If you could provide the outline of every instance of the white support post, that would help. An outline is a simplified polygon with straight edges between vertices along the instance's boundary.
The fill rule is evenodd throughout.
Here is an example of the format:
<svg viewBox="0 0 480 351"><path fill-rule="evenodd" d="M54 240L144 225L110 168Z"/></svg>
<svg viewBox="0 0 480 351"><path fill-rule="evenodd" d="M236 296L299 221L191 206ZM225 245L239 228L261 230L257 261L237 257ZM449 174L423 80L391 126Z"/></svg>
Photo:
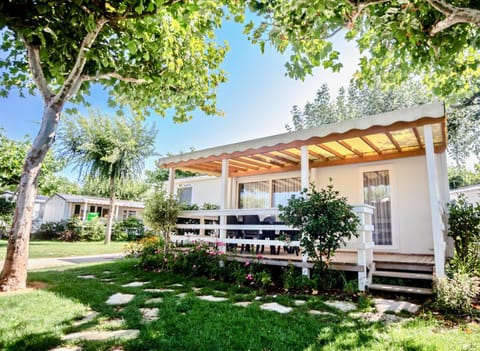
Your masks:
<svg viewBox="0 0 480 351"><path fill-rule="evenodd" d="M118 220L119 220L119 210L120 206L116 206L115 209L115 219Z"/></svg>
<svg viewBox="0 0 480 351"><path fill-rule="evenodd" d="M228 209L228 188L229 166L229 159L223 159L222 162L221 186L221 209L224 210ZM220 229L220 236L219 234L220 239L226 239L226 229ZM226 216L223 214L220 218L220 225L226 225ZM226 246L221 250L226 252Z"/></svg>
<svg viewBox="0 0 480 351"><path fill-rule="evenodd" d="M169 168L169 174L167 186L167 194L169 195L173 195L174 193L174 189L175 173L175 169L173 168Z"/></svg>
<svg viewBox="0 0 480 351"><path fill-rule="evenodd" d="M430 205L431 209L432 230L433 238L434 250L435 272L438 278L445 275L445 243L443 238L441 214L440 213L440 209L435 161L434 147L433 134L431 125L424 125L424 135L426 154L426 161L428 180Z"/></svg>
<svg viewBox="0 0 480 351"><path fill-rule="evenodd" d="M86 200L84 203L84 209L82 219L83 222L85 222L87 217L88 206L88 202Z"/></svg>
<svg viewBox="0 0 480 351"><path fill-rule="evenodd" d="M302 189L309 189L309 165L308 146L304 144L301 148L301 185ZM305 265L308 260L308 254L302 249L302 261ZM306 267L302 267L302 275L310 276L310 270Z"/></svg>

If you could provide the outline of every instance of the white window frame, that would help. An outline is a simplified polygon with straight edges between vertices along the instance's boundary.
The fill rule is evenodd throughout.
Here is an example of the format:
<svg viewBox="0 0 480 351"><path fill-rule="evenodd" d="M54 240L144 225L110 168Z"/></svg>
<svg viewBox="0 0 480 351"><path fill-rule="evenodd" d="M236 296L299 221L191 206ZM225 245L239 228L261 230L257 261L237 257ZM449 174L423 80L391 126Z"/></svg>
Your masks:
<svg viewBox="0 0 480 351"><path fill-rule="evenodd" d="M363 179L363 174L366 172L370 172L386 170L389 171L390 186L391 208L391 219L392 241L392 245L377 245L375 242L375 250L396 251L399 249L399 239L398 216L397 193L397 187L396 174L394 165L389 163L390 164L382 164L359 167L358 181L359 197L362 203L364 202Z"/></svg>
<svg viewBox="0 0 480 351"><path fill-rule="evenodd" d="M265 181L269 181L269 188L270 194L268 208L272 208L273 198L273 180L291 178L301 177L300 172L288 172L286 173L279 173L266 175L262 175L242 177L235 178L232 184L233 188L232 188L234 196L232 196L232 208L239 208L239 187L240 183L247 183Z"/></svg>

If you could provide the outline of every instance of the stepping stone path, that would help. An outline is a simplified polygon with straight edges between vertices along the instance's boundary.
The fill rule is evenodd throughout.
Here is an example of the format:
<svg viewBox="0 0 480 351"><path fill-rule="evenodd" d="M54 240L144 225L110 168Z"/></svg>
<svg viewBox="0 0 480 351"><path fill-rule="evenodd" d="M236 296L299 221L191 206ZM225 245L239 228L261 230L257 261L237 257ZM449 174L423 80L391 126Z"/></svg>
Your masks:
<svg viewBox="0 0 480 351"><path fill-rule="evenodd" d="M145 292L156 293L172 292L176 291L172 289L160 288L152 288L150 289L144 289Z"/></svg>
<svg viewBox="0 0 480 351"><path fill-rule="evenodd" d="M294 304L297 306L300 306L305 304L307 302L304 300L294 300Z"/></svg>
<svg viewBox="0 0 480 351"><path fill-rule="evenodd" d="M127 284L122 285L122 287L140 287L146 284L148 284L148 282L144 282L134 281L136 282L132 282Z"/></svg>
<svg viewBox="0 0 480 351"><path fill-rule="evenodd" d="M183 284L175 283L177 284L172 284L168 286L172 287L183 287Z"/></svg>
<svg viewBox="0 0 480 351"><path fill-rule="evenodd" d="M125 320L121 318L116 318L118 319L111 319L103 321L98 325L102 328L100 329L118 329L125 325Z"/></svg>
<svg viewBox="0 0 480 351"><path fill-rule="evenodd" d="M273 311L280 313L288 313L292 311L294 309L291 307L284 306L274 302L275 303L267 303L260 305L260 308L264 310Z"/></svg>
<svg viewBox="0 0 480 351"><path fill-rule="evenodd" d="M139 330L131 329L127 330L105 331L85 331L69 334L63 336L62 340L66 341L75 340L102 341L112 339L121 339L126 340L133 339L137 338L140 332Z"/></svg>
<svg viewBox="0 0 480 351"><path fill-rule="evenodd" d="M369 312L365 312L363 313L355 313L351 315L352 317L361 318L369 322L382 322L387 324L400 322L410 320L410 318L404 318L393 314L377 313Z"/></svg>
<svg viewBox="0 0 480 351"><path fill-rule="evenodd" d="M177 297L181 299L185 298L186 294L187 293L180 293L176 295Z"/></svg>
<svg viewBox="0 0 480 351"><path fill-rule="evenodd" d="M323 303L330 307L335 308L342 311L343 312L349 312L354 310L358 308L357 307L354 303L350 302L342 301L326 301Z"/></svg>
<svg viewBox="0 0 480 351"><path fill-rule="evenodd" d="M80 275L78 276L77 277L77 278L86 279L93 279L97 278L93 275Z"/></svg>
<svg viewBox="0 0 480 351"><path fill-rule="evenodd" d="M201 295L203 296L198 296L198 298L205 301L216 302L222 302L228 300L227 298L223 297L217 297L210 295Z"/></svg>
<svg viewBox="0 0 480 351"><path fill-rule="evenodd" d="M115 294L110 296L108 300L106 302L107 305L121 305L126 304L132 300L136 296L132 294L127 294L117 293Z"/></svg>
<svg viewBox="0 0 480 351"><path fill-rule="evenodd" d="M151 304L162 303L163 302L163 298L161 297L155 297L157 298L153 298L146 300L145 304L146 303L147 304Z"/></svg>
<svg viewBox="0 0 480 351"><path fill-rule="evenodd" d="M143 317L143 321L145 322L149 322L153 321L158 320L159 308L141 308L139 309Z"/></svg>
<svg viewBox="0 0 480 351"><path fill-rule="evenodd" d="M377 298L373 300L375 304L376 308L378 312L383 313L388 311L398 313L402 311L406 311L411 313L415 313L419 310L420 306L406 301L398 301L386 299Z"/></svg>
<svg viewBox="0 0 480 351"><path fill-rule="evenodd" d="M98 312L94 311L87 313L81 320L80 320L73 323L72 325L76 327L89 322L95 319L99 314Z"/></svg>
<svg viewBox="0 0 480 351"><path fill-rule="evenodd" d="M50 351L81 351L81 347L77 346L68 346L66 347L60 347L49 350Z"/></svg>
<svg viewBox="0 0 480 351"><path fill-rule="evenodd" d="M191 289L195 292L200 292L201 290L201 288L194 287Z"/></svg>
<svg viewBox="0 0 480 351"><path fill-rule="evenodd" d="M238 302L233 304L236 306L243 307L247 307L253 303L249 301L245 301L243 302Z"/></svg>

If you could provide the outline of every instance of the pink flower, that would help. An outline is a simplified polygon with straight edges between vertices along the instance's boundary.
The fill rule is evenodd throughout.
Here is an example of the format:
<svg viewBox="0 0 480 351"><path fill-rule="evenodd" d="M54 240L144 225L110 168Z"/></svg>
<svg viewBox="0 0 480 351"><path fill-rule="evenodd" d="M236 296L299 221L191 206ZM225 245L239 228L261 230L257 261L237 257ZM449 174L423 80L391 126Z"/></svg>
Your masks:
<svg viewBox="0 0 480 351"><path fill-rule="evenodd" d="M219 241L215 243L219 246L223 246L226 244L224 243Z"/></svg>
<svg viewBox="0 0 480 351"><path fill-rule="evenodd" d="M218 253L218 255L222 255L225 253L222 251L218 251L217 255Z"/></svg>
<svg viewBox="0 0 480 351"><path fill-rule="evenodd" d="M256 259L261 259L264 257L260 254L259 253L256 257L258 258Z"/></svg>
<svg viewBox="0 0 480 351"><path fill-rule="evenodd" d="M245 264L245 266L249 266L250 265L250 261L246 261Z"/></svg>
<svg viewBox="0 0 480 351"><path fill-rule="evenodd" d="M251 275L250 273L246 275L245 279L249 281L253 281L253 278L254 280L252 273Z"/></svg>

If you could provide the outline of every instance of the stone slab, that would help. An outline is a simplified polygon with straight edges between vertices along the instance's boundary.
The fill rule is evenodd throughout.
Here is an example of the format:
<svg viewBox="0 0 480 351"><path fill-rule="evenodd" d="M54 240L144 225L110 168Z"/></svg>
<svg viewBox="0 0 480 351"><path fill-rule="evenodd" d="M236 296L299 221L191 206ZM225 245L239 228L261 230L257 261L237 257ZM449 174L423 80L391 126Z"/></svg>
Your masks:
<svg viewBox="0 0 480 351"><path fill-rule="evenodd" d="M49 350L50 351L80 351L82 350L80 346L67 346L65 347L60 347Z"/></svg>
<svg viewBox="0 0 480 351"><path fill-rule="evenodd" d="M154 293L160 293L169 292L173 292L176 290L165 288L150 288L148 289L144 289L145 292Z"/></svg>
<svg viewBox="0 0 480 351"><path fill-rule="evenodd" d="M149 283L150 282L145 282L136 281L122 285L122 287L140 287L144 285Z"/></svg>
<svg viewBox="0 0 480 351"><path fill-rule="evenodd" d="M131 294L127 294L117 293L115 294L110 296L108 300L107 299L106 304L111 305L120 305L129 303L135 296L136 295Z"/></svg>
<svg viewBox="0 0 480 351"><path fill-rule="evenodd" d="M77 278L86 279L95 279L97 278L93 275L80 275L78 276L77 277Z"/></svg>
<svg viewBox="0 0 480 351"><path fill-rule="evenodd" d="M292 307L289 307L281 305L277 303L273 302L274 303L267 303L260 305L260 308L264 310L272 311L284 314L284 313L288 313L292 311L293 310Z"/></svg>
<svg viewBox="0 0 480 351"><path fill-rule="evenodd" d="M245 302L240 302L234 303L234 306L245 307L247 307L253 303L250 301L243 301Z"/></svg>
<svg viewBox="0 0 480 351"><path fill-rule="evenodd" d="M84 331L65 335L62 339L65 341L74 340L100 341L108 340L113 339L121 339L126 340L133 339L137 338L140 332L139 330L131 329L127 330L105 331Z"/></svg>
<svg viewBox="0 0 480 351"><path fill-rule="evenodd" d="M314 315L335 315L330 312L315 310L309 310L308 313Z"/></svg>
<svg viewBox="0 0 480 351"><path fill-rule="evenodd" d="M393 312L398 313L404 311L411 313L415 313L419 310L420 306L416 304L405 301L398 301L387 299L377 298L373 300L375 304L376 308L379 313L389 312Z"/></svg>
<svg viewBox="0 0 480 351"><path fill-rule="evenodd" d="M227 298L223 297L217 297L210 295L201 295L203 296L198 296L198 298L205 301L216 302L222 302L228 300Z"/></svg>
<svg viewBox="0 0 480 351"><path fill-rule="evenodd" d="M152 298L145 301L146 304L152 304L161 303L163 302L163 298L161 297L155 297L157 298Z"/></svg>
<svg viewBox="0 0 480 351"><path fill-rule="evenodd" d="M297 306L300 306L305 304L307 302L304 300L294 300L294 304Z"/></svg>
<svg viewBox="0 0 480 351"><path fill-rule="evenodd" d="M95 311L90 311L92 312L87 313L81 320L75 321L72 325L76 327L89 322L96 318L99 314L99 313Z"/></svg>
<svg viewBox="0 0 480 351"><path fill-rule="evenodd" d="M349 312L354 310L358 308L357 307L355 303L344 301L324 301L325 304L330 307L335 308L342 311L343 312Z"/></svg>
<svg viewBox="0 0 480 351"><path fill-rule="evenodd" d="M143 317L143 321L145 322L149 322L153 321L158 320L159 308L141 308L139 309Z"/></svg>

